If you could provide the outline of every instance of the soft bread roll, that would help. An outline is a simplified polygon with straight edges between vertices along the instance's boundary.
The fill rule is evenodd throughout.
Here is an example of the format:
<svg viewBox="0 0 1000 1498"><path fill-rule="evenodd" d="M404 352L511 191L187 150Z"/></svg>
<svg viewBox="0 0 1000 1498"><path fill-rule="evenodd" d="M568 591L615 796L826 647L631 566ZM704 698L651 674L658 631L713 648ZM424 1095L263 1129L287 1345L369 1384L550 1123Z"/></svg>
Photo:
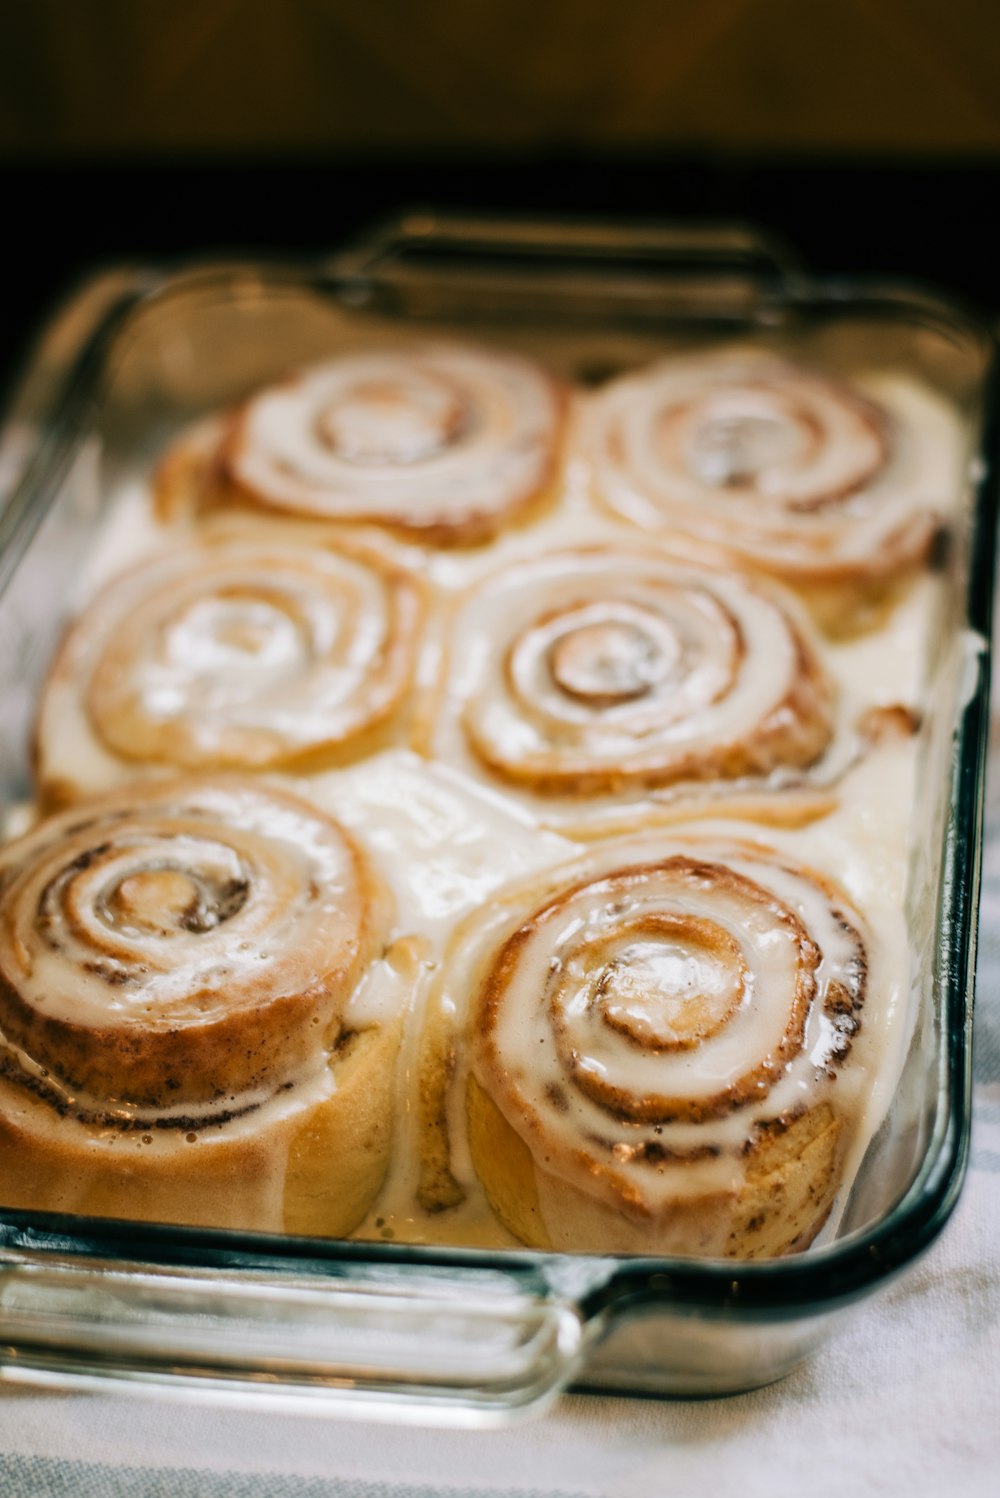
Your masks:
<svg viewBox="0 0 1000 1498"><path fill-rule="evenodd" d="M103 588L68 631L43 687L36 724L35 755L41 798L52 807L130 779L142 770L317 770L355 759L385 745L399 726L409 704L422 620L422 588L408 572L369 549L343 541L333 545L327 532L261 526L235 531L218 530L205 542L178 546L120 575Z"/></svg>
<svg viewBox="0 0 1000 1498"><path fill-rule="evenodd" d="M733 564L762 571L796 586L832 633L870 627L896 586L927 561L943 528L949 493L934 491L938 462L923 462L933 452L934 430L924 431L926 413L897 394L896 408L832 378L749 348L666 359L610 383L595 400L581 429L583 453L597 497L612 511L656 534L684 537L718 551Z"/></svg>
<svg viewBox="0 0 1000 1498"><path fill-rule="evenodd" d="M537 1248L754 1258L794 1252L811 1242L831 1211L869 1078L853 1053L867 991L869 940L862 917L830 881L755 842L664 835L605 845L559 871L505 893L492 910L472 919L456 944L443 981L441 1014L450 1009L466 972L474 979L467 1020L450 1055L438 1037L426 1074L459 1094L460 1105L440 1108L453 1130L464 1126L469 1160L498 1218L518 1239ZM432 1135L427 1157L442 1177Z"/></svg>
<svg viewBox="0 0 1000 1498"><path fill-rule="evenodd" d="M7 1205L276 1231L342 1235L357 1225L379 1189L386 1168L393 1107L393 1076L408 982L382 959L392 910L356 845L334 821L287 792L232 776L140 783L44 822L0 853L0 1140L0 1199Z"/></svg>
<svg viewBox="0 0 1000 1498"><path fill-rule="evenodd" d="M393 1074L403 1022L396 1020L353 1035L329 1058L326 1074L229 1121L197 1120L195 1129L160 1128L154 1116L145 1128L95 1124L69 1115L53 1119L53 1104L5 1076L0 1079L0 1198L9 1207L202 1226L334 1237L348 1235L366 1215L382 1183L389 1159L394 1103Z"/></svg>
<svg viewBox="0 0 1000 1498"><path fill-rule="evenodd" d="M511 1238L553 1250L753 1257L797 1251L819 1232L879 1118L895 1054L879 1035L898 1027L907 968L903 880L919 713L935 583L900 594L948 517L962 434L934 391L886 367L848 384L745 349L653 363L596 391L564 389L524 357L449 344L413 343L342 355L264 388L184 433L155 476L156 525L145 492L125 491L87 576L108 577L112 560L171 546L107 585L66 636L39 705L36 755L42 806L79 805L0 856L0 1198L16 1205L247 1228L507 1248ZM397 895L398 941L378 885L340 820L371 846ZM834 644L814 624L853 634L898 596L886 634ZM268 788L267 773L296 776L304 803ZM143 784L89 805L86 798L139 777ZM279 962L268 911L291 940ZM408 997L421 1009L402 1036ZM612 362L640 356L629 338Z"/></svg>
<svg viewBox="0 0 1000 1498"><path fill-rule="evenodd" d="M652 1222L643 1244L642 1228L637 1233L611 1208L572 1192L572 1211L582 1214L595 1235L587 1244L608 1251L660 1253L720 1253L727 1257L750 1258L772 1257L807 1246L818 1230L837 1190L840 1124L828 1104L782 1123L776 1132L762 1134L747 1163L744 1183L738 1191L723 1190L690 1200L679 1199L670 1211L669 1238L658 1235ZM541 1192L551 1197L567 1196L566 1185L539 1166L529 1149L473 1075L469 1076L466 1100L470 1146L482 1184L499 1219L525 1244L544 1250L556 1248L541 1208Z"/></svg>
<svg viewBox="0 0 1000 1498"><path fill-rule="evenodd" d="M564 396L553 380L530 361L510 353L442 342L378 352L344 354L259 391L232 415L197 425L177 443L162 463L156 483L158 511L166 519L226 505L327 521L380 524L432 545L465 545L488 540L542 498L553 476L562 435Z"/></svg>
<svg viewBox="0 0 1000 1498"><path fill-rule="evenodd" d="M587 837L617 824L680 817L726 800L760 802L760 815L777 821L807 819L811 807L828 808L831 765L824 762L835 734L835 690L821 662L813 627L796 599L771 583L712 568L684 565L657 548L617 544L548 553L515 562L467 593L451 622L435 710L425 726L425 750L523 801L537 820Z"/></svg>

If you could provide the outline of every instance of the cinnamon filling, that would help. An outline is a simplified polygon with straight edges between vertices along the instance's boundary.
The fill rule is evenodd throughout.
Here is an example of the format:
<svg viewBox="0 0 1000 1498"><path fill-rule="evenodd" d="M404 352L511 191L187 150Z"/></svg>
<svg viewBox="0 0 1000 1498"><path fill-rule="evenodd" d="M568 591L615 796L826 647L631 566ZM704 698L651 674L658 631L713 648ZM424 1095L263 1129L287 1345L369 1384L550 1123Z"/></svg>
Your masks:
<svg viewBox="0 0 1000 1498"><path fill-rule="evenodd" d="M99 900L100 914L111 924L130 932L166 937L181 932L206 933L229 919L243 906L249 891L248 879L232 879L219 884L178 868L153 866L127 875Z"/></svg>

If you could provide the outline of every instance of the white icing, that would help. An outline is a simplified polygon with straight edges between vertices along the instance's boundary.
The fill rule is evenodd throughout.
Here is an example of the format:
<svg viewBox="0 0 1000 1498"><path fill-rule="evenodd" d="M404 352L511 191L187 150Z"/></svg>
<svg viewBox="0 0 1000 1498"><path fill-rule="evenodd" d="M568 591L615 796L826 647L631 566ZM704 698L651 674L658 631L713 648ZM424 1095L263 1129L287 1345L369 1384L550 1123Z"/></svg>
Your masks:
<svg viewBox="0 0 1000 1498"><path fill-rule="evenodd" d="M106 584L69 635L43 694L38 723L39 769L43 784L97 790L153 763L191 767L262 767L303 754L331 754L384 722L407 688L415 654L419 609L416 585L408 576L360 552L272 539L268 545L230 538L210 546L175 548Z"/></svg>
<svg viewBox="0 0 1000 1498"><path fill-rule="evenodd" d="M287 801L241 786L167 796L151 792L145 805L123 819L116 806L91 812L83 808L43 825L0 855L0 866L14 939L8 959L16 964L19 992L37 1013L82 1026L128 1026L142 1014L157 1024L169 1022L171 1011L197 997L199 1023L268 989L292 952L307 973L312 950L321 972L357 941L363 902L355 853L334 825ZM197 929L166 919L161 930L136 925L115 911L115 898L128 884L166 871L181 880L194 901L203 895L207 915ZM243 889L242 903L222 920L214 915L213 896L235 882ZM46 917L41 935L35 933L40 911Z"/></svg>
<svg viewBox="0 0 1000 1498"><path fill-rule="evenodd" d="M494 670L480 644L504 614L491 593L493 576L511 563L545 571L544 552L637 543L633 520L611 514L595 499L591 437L603 396L576 398L576 433L554 505L528 527L503 531L488 548L438 553L373 532L380 554L418 569L446 600L417 672L423 685L434 682L444 643L453 632L450 602L470 588L482 597L482 635L458 631L448 704L452 725L433 745L446 763L430 763L398 747L347 768L288 782L354 833L396 899L388 946L347 1003L345 1022L362 1028L414 1006L398 1063L400 1113L389 1180L359 1235L506 1246L513 1242L489 1212L471 1168L464 1132L464 1076L461 1063L449 1101L453 1172L467 1191L463 1204L431 1217L414 1206L418 1143L415 1121L421 1019L431 976L447 963L441 1009L461 1030L480 955L502 939L516 915L514 891L581 857L583 830L540 799L482 780L458 732L459 704ZM862 918L870 967L861 1027L836 1087L853 1122L846 1181L887 1108L910 1027L911 948L906 923L913 812L920 784L914 740L902 735L865 750L852 768L852 727L870 707L928 705L927 666L942 583L923 576L873 633L845 643L817 645L823 669L836 684L838 757L826 768L839 777L837 810L806 828L767 831L717 822L699 830L716 849L750 839L837 880ZM441 431L465 432L437 375L419 388L408 415L369 395L345 400L323 388L318 419L335 468L356 478L374 515L387 483L374 459L389 452L391 471L417 478L413 512L429 515L440 497L449 515L470 498L488 508L500 476L538 479L542 433L552 422L552 389L536 390L535 418L522 458L495 463L495 450L469 493L450 486L450 452L437 441ZM893 516L922 508L946 515L956 507L959 427L941 399L901 376L863 373L858 385L891 412L891 460L854 509L859 523L843 555L859 559ZM751 1033L757 1046L772 1050L781 1025L755 992L744 995L703 1056L669 1051L672 1095L695 1095L699 1086L723 1084L740 1073L739 1035ZM147 495L126 486L110 510L79 582L80 601L104 587L111 576L183 535L149 523ZM93 786L117 784L127 772L88 732L81 708L66 704L57 742L62 764ZM720 1123L727 1150L693 1167L666 1166L655 1187L660 1199L734 1182L741 1121L731 1115ZM828 1017L812 1011L799 1064L773 1084L769 1103L784 1105L807 1095L807 1072L822 1067L835 1039ZM638 997L621 987L608 1003L616 1021L662 1034L684 1019L672 1000L657 1008L646 982ZM287 1096L247 1100L251 1112L225 1126L241 1135L333 1085L326 1069L299 1076ZM558 1247L587 1248L556 1172L545 1184L544 1216ZM282 395L269 396L264 423L272 453L247 479L262 484L300 418L288 415ZM739 443L795 467L801 449L764 421L742 431ZM669 944L666 958L639 954L671 992L702 959ZM734 452L695 442L688 459L710 488ZM612 1205L608 1246L648 1252L648 1239ZM765 930L753 933L768 971L787 969L787 941ZM602 1031L587 1064L613 1078L625 1054ZM587 719L588 669L570 655L563 672L579 691L575 718ZM605 670L627 686L637 658L626 640ZM512 1045L527 1057L533 1030L508 1022ZM781 887L781 898L804 901L810 919L819 919L815 896ZM660 1070L636 1064L637 1085L663 1088ZM651 817L657 804L646 797L629 807L629 821ZM666 675L676 667L669 629L659 637ZM98 996L84 981L73 999L82 1013ZM621 811L616 797L607 797L602 833ZM827 927L824 962L835 961L838 936ZM305 494L320 475L309 458L301 482ZM735 941L746 934L731 912L725 926ZM524 367L511 359L511 380L523 390ZM146 1148L175 1148L166 1129ZM311 856L292 831L293 861ZM676 1138L693 1142L698 1126L682 1124ZM571 838L545 830L546 819L573 833ZM186 634L204 660L197 629ZM776 635L770 653L785 664ZM581 1117L601 1111L588 1101ZM538 656L525 669L534 680Z"/></svg>
<svg viewBox="0 0 1000 1498"><path fill-rule="evenodd" d="M471 594L450 626L451 660L431 742L434 754L518 790L523 782L544 781L547 794L528 803L542 821L562 812L570 820L608 809L598 793L612 788L616 807L650 787L703 778L702 765L719 766L724 780L730 762L742 760L741 769L728 769L730 781L773 758L779 773L810 765L825 749L829 706L806 627L793 602L731 575L680 566L662 553L606 547L557 553L517 564ZM787 702L811 659L815 684L804 693L800 727ZM583 791L568 806L553 805L560 791ZM785 753L769 754L766 746L781 733ZM596 688L581 672L602 673Z"/></svg>
<svg viewBox="0 0 1000 1498"><path fill-rule="evenodd" d="M751 841L716 841L694 833L605 844L547 881L549 895L587 883L543 920L521 944L477 1072L513 1125L532 1134L541 1120L547 1169L601 1194L599 1168L607 1173L611 1201L621 1180L638 1190L654 1210L669 1200L732 1187L742 1178L741 1149L756 1119L777 1117L803 1098L816 1099L816 1077L831 1065L841 1043L839 1025L822 1007L831 980L854 983L853 963L866 944L867 926L856 912L842 911L855 930L844 930L826 893ZM587 944L659 911L679 919L697 917L723 929L740 951L748 975L735 1014L694 1048L660 1052L633 1044L612 1029L574 968ZM502 936L544 905L545 893L537 884L507 900L505 913L487 916L452 958L456 975L481 969L484 952L495 951ZM781 905L795 912L821 949L816 996L809 1004L802 1043L779 1050L789 1023L799 959L798 937L780 918ZM762 892L751 899L672 870L671 860L694 857L710 869L730 868ZM636 1145L647 1140L680 1153L710 1144L720 1152L712 1159L629 1164ZM838 1108L859 1102L864 1073L847 1066L838 1078ZM722 1096L763 1061L770 1066L735 1107ZM628 1119L628 1097L657 1112L662 1097L662 1121L654 1128ZM620 1091L623 1100L605 1104L593 1096L581 1072ZM675 1115L677 1107L717 1099L704 1122ZM563 1016L557 995L562 974L568 974L568 1012ZM658 867L605 886L608 874ZM498 1092L489 1082L493 1066L504 1079ZM871 996L876 1015L886 997L884 989Z"/></svg>
<svg viewBox="0 0 1000 1498"><path fill-rule="evenodd" d="M583 457L598 493L617 513L648 530L670 526L759 561L770 570L795 572L841 567L879 568L880 548L908 550L902 528L909 526L917 536L920 517L953 514L958 496L956 477L961 471L959 433L950 410L935 395L905 378L883 373L858 373L852 384L875 404L867 416L850 394L765 354L734 350L690 359L662 361L616 381L592 399L584 426ZM713 455L697 448L713 429L719 444ZM768 425L772 440L762 441L750 428Z"/></svg>
<svg viewBox="0 0 1000 1498"><path fill-rule="evenodd" d="M394 518L413 526L459 524L469 515L496 515L539 488L547 475L558 424L558 404L548 379L528 361L490 351L432 345L422 349L343 356L253 398L240 417L230 465L236 479L272 506L327 516Z"/></svg>
<svg viewBox="0 0 1000 1498"><path fill-rule="evenodd" d="M523 813L446 766L427 762L409 751L390 750L350 768L297 782L297 789L364 840L393 889L398 911L398 929L425 933L439 950L458 918L479 907L495 891L524 874L562 860L574 844L537 826Z"/></svg>

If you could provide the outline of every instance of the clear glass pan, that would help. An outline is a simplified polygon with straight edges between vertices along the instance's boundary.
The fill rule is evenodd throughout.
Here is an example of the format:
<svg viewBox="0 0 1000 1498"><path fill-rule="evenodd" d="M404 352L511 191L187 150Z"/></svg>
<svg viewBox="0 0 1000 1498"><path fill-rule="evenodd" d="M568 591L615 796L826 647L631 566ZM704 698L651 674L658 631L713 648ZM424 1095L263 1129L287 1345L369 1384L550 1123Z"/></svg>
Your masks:
<svg viewBox="0 0 1000 1498"><path fill-rule="evenodd" d="M765 237L737 226L639 227L513 223L406 215L332 261L122 268L90 280L47 329L13 398L0 447L0 472L12 478L0 525L0 677L5 705L0 737L0 791L9 806L29 793L28 735L33 699L64 620L63 603L107 497L192 417L236 399L286 367L404 326L471 334L530 352L579 379L597 379L657 352L736 336L835 368L864 351L891 367L914 369L958 411L975 464L948 562L949 607L942 638L961 632L972 642L959 707L934 729L939 749L927 756L924 784L934 920L912 1047L891 1113L867 1157L836 1240L789 1259L759 1263L509 1253L290 1239L0 1211L0 1377L88 1386L99 1380L373 1417L495 1423L541 1406L567 1384L690 1395L741 1390L780 1377L819 1344L847 1309L887 1283L928 1246L950 1215L963 1180L970 1121L970 1042L988 698L997 418L993 344L985 326L946 299L898 286L815 282Z"/></svg>

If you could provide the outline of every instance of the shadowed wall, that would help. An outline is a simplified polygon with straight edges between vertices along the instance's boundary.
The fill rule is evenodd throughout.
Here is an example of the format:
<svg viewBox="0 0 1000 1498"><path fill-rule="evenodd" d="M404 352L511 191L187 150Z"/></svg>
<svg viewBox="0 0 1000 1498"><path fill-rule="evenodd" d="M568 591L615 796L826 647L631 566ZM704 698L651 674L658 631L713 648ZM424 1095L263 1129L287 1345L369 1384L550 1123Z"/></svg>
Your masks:
<svg viewBox="0 0 1000 1498"><path fill-rule="evenodd" d="M35 0L6 6L0 20L0 153L10 159L81 156L293 154L478 149L507 152L536 148L703 149L749 152L988 155L1000 149L1000 4L992 0L408 0Z"/></svg>

